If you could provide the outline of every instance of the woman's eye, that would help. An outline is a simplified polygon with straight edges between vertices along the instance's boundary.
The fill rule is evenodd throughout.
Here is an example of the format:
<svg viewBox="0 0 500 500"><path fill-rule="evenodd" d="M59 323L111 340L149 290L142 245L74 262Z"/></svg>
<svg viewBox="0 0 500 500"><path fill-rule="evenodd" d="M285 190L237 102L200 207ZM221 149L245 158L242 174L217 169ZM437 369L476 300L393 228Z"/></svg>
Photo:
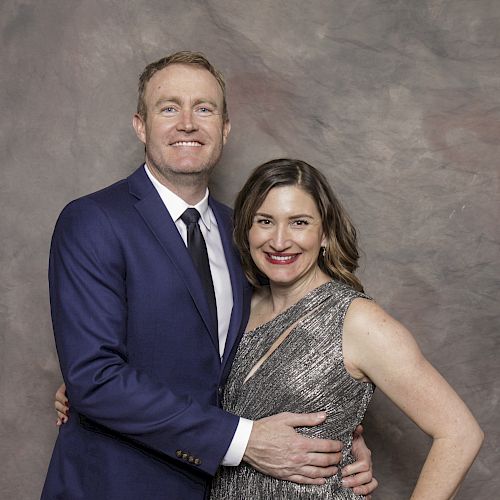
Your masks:
<svg viewBox="0 0 500 500"><path fill-rule="evenodd" d="M256 222L261 225L267 225L271 224L271 219L259 218Z"/></svg>
<svg viewBox="0 0 500 500"><path fill-rule="evenodd" d="M300 219L293 221L293 224L297 226L305 226L309 224L309 221Z"/></svg>

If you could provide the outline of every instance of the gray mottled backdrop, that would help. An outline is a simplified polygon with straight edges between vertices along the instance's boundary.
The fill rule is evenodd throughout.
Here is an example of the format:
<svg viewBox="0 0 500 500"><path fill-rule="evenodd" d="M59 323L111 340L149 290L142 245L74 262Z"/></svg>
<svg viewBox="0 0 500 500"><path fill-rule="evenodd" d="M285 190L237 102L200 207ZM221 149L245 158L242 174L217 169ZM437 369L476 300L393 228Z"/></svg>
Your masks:
<svg viewBox="0 0 500 500"><path fill-rule="evenodd" d="M37 499L56 435L52 396L61 379L50 325L46 273L50 235L59 211L70 200L128 175L140 163L143 151L130 126L135 104L137 76L146 63L178 49L202 50L227 75L233 131L211 189L229 204L251 168L270 158L282 156L300 157L324 170L349 209L359 229L363 253L361 276L369 293L412 330L425 353L470 405L486 433L486 442L461 491L459 499L499 498L499 353L500 2L496 0L274 0L252 2L245 0L124 0L66 1L4 0L0 4L1 68L1 174L0 427L1 499ZM408 497L430 441L379 393L366 420L367 434L381 485L376 498L390 500Z"/></svg>

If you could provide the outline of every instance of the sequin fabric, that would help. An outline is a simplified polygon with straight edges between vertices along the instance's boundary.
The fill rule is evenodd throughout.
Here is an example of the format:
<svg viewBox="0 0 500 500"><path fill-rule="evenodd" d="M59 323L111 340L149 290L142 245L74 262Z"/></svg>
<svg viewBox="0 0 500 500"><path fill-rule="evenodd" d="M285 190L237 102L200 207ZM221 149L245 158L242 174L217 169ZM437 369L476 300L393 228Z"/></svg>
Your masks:
<svg viewBox="0 0 500 500"><path fill-rule="evenodd" d="M354 461L351 454L353 429L361 422L373 393L374 387L371 383L358 382L350 376L343 365L342 342L342 329L345 315L350 304L357 297L368 297L337 281L331 281L311 291L297 303L277 316L269 322L244 335L235 358L233 367L224 390L223 405L226 410L252 420L287 411L303 413L327 410L328 417L321 426L296 429L307 436L341 440L344 444L341 467ZM221 467L213 482L210 500L288 500L325 499L348 500L365 498L341 487L341 474L330 478L325 485L300 485L287 481L281 481L262 474L242 461L239 467ZM277 338L289 328L290 332L283 342L245 383L245 379L253 367L268 351Z"/></svg>

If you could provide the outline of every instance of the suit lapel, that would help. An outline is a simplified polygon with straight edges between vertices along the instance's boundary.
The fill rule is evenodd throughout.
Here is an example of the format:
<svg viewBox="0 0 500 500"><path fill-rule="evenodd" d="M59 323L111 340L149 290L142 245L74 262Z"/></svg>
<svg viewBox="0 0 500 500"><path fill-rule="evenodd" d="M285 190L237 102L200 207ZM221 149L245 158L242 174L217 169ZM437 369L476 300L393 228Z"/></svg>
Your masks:
<svg viewBox="0 0 500 500"><path fill-rule="evenodd" d="M135 207L166 253L186 285L213 341L214 347L218 350L218 337L217 326L212 318L202 285L191 258L174 222L170 216L159 195L146 174L142 166L129 177L130 193L138 199Z"/></svg>
<svg viewBox="0 0 500 500"><path fill-rule="evenodd" d="M246 284L246 280L242 271L240 259L233 245L232 232L232 221L226 208L211 197L209 201L212 209L217 220L226 260L230 276L233 296L233 307L223 357L223 368L235 344L238 340L243 330L242 322L244 315L245 306L244 301L244 287Z"/></svg>

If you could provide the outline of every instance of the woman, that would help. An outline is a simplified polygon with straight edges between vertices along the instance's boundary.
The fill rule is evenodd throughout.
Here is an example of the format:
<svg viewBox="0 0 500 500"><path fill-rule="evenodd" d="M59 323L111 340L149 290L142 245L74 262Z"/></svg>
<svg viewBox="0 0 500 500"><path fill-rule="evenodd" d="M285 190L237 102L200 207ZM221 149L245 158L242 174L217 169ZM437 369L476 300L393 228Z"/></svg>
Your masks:
<svg viewBox="0 0 500 500"><path fill-rule="evenodd" d="M247 331L242 340L225 388L223 406L229 411L254 420L283 411L306 412L326 410L329 418L320 426L298 430L306 435L343 440L344 446L340 469L352 462L352 433L363 417L376 385L425 432L434 439L411 499L451 499L480 448L483 435L476 421L458 395L423 357L410 333L364 294L360 282L354 275L358 258L355 229L321 173L303 161L282 159L263 164L254 171L237 197L235 208L235 239L248 278L255 288ZM351 490L341 487L341 472L320 486L301 485L272 478L243 463L238 467L222 467L213 484L211 499L360 499ZM247 462L252 463L252 456L246 456Z"/></svg>

